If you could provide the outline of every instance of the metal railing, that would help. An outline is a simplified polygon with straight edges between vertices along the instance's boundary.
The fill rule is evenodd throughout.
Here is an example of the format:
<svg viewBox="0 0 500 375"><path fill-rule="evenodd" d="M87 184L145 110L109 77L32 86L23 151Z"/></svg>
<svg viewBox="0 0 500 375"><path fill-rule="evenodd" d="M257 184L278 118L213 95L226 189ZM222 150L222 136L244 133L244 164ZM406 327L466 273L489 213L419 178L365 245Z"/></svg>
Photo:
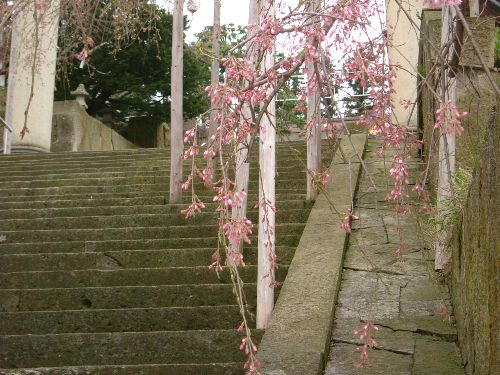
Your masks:
<svg viewBox="0 0 500 375"><path fill-rule="evenodd" d="M11 142L13 130L9 124L5 121L3 117L0 116L0 126L1 124L4 128L3 145L3 154L10 154L11 152Z"/></svg>

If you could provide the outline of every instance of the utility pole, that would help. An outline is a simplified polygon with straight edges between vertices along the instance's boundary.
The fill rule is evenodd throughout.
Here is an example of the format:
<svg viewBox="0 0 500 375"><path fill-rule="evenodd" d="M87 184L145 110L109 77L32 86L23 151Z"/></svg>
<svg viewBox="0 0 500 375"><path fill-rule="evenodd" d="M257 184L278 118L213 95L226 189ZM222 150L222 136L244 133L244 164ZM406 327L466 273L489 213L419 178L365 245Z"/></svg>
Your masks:
<svg viewBox="0 0 500 375"><path fill-rule="evenodd" d="M183 44L184 40L183 33L184 19L183 14L184 0L174 0L173 20L172 41L171 89L171 156L170 187L169 202L173 204L182 202L183 157L183 55Z"/></svg>
<svg viewBox="0 0 500 375"><path fill-rule="evenodd" d="M306 135L307 139L307 190L306 199L313 202L317 197L318 193L315 184L313 175L320 172L321 168L321 131L320 122L321 114L320 109L319 80L315 73L315 62L312 60L307 60L306 65L308 84L307 107L307 125L310 130ZM310 12L317 12L319 7L319 0L310 0L308 8ZM315 41L311 40L309 44L314 49ZM314 22L319 24L319 18L314 16Z"/></svg>
<svg viewBox="0 0 500 375"><path fill-rule="evenodd" d="M274 305L274 273L273 264L270 255L275 254L275 208L276 204L275 193L276 161L276 111L275 100L274 97L267 108L261 108L266 112L262 118L260 126L259 155L260 176L259 195L258 259L257 300L257 311L256 320L258 329L265 329L270 322ZM270 1L263 1L260 13L261 17L274 18L275 14L274 0ZM275 60L275 53L274 48L272 52L266 52L262 69L263 74L273 67Z"/></svg>

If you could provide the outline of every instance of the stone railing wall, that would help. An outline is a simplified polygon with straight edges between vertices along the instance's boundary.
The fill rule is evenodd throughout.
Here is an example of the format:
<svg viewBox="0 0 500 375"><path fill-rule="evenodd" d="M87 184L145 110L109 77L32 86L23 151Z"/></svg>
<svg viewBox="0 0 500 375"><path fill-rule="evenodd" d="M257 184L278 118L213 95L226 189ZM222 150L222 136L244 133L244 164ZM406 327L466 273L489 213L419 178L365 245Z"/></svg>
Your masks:
<svg viewBox="0 0 500 375"><path fill-rule="evenodd" d="M138 148L135 144L129 141L96 119L87 114L80 104L75 101L54 102L53 122L51 148L51 152L74 151L102 151Z"/></svg>

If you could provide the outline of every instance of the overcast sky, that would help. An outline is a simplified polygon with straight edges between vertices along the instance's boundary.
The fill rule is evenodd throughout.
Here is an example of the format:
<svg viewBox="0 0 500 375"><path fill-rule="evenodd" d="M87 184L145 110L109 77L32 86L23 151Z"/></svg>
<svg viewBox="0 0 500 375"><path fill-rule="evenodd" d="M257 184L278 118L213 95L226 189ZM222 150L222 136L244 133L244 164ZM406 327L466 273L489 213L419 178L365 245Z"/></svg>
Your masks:
<svg viewBox="0 0 500 375"><path fill-rule="evenodd" d="M248 23L248 14L249 0L221 0L221 24L233 23L237 25L244 25ZM194 15L191 22L191 14L186 11L186 13L190 21L190 27L186 33L186 38L189 43L194 40L194 34L201 31L206 26L213 25L213 0L199 0L200 8Z"/></svg>
<svg viewBox="0 0 500 375"><path fill-rule="evenodd" d="M190 12L187 11L187 0L184 0L185 5L184 14L188 17L189 23L189 28L186 32L186 40L188 43L194 41L194 35L199 32L205 27L213 24L213 10L214 0L198 0L200 7L198 11L192 17ZM221 24L232 23L238 25L246 25L248 22L248 14L249 0L221 0ZM157 0L157 3L171 8L171 1L165 0Z"/></svg>

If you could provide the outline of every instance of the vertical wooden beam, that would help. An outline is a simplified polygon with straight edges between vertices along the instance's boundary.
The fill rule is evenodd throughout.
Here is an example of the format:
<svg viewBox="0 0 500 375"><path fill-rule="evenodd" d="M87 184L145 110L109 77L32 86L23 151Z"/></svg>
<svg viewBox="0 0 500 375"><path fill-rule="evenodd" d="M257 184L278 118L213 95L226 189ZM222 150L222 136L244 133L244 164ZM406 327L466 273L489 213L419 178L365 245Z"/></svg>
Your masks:
<svg viewBox="0 0 500 375"><path fill-rule="evenodd" d="M183 56L183 31L184 21L183 12L184 0L174 0L173 20L172 41L171 90L171 158L170 183L170 192L169 199L170 203L182 203L182 197L183 159Z"/></svg>
<svg viewBox="0 0 500 375"><path fill-rule="evenodd" d="M237 147L236 164L235 187L236 191L242 191L248 193L249 178L250 170L250 164L248 158L248 144L252 141L249 135L246 140L246 144L240 143ZM248 24L259 24L260 0L250 0L249 5L249 15ZM245 197L240 207L232 207L232 220L241 220L246 216L247 210L247 197ZM250 59L253 63L255 65L257 57L256 54L256 49L252 44L247 49L246 54L246 58ZM249 104L245 103L242 107L242 121L247 121L251 119L251 113ZM242 249L242 244L237 245L233 243L231 246L233 252L240 252ZM251 37L254 32L248 31L247 36Z"/></svg>
<svg viewBox="0 0 500 375"><path fill-rule="evenodd" d="M3 150L3 154L10 154L11 150L11 135L9 130L4 125L2 132L3 130L3 142L2 146ZM0 45L3 50L5 47L5 40L4 35L5 35L3 30L0 30ZM0 87L5 87L6 79L6 75L4 74L0 74ZM2 71L5 67L5 63L3 59L0 62L0 68Z"/></svg>
<svg viewBox="0 0 500 375"><path fill-rule="evenodd" d="M321 134L320 119L321 115L320 108L320 97L317 84L314 83L315 79L315 65L313 61L307 61L306 65L308 81L307 110L307 123L310 128L307 140L307 165L308 173L306 177L307 179L307 189L306 198L308 201L312 201L316 199L318 194L317 189L314 185L313 177L311 173L318 173L321 169ZM309 5L309 11L314 12L318 10L319 4L319 0L310 0ZM319 20L316 16L315 21L318 22Z"/></svg>
<svg viewBox="0 0 500 375"><path fill-rule="evenodd" d="M480 13L480 7L479 0L470 0L468 1L469 3L470 17L479 17Z"/></svg>
<svg viewBox="0 0 500 375"><path fill-rule="evenodd" d="M259 145L259 164L260 168L259 200L260 204L259 211L258 246L257 312L257 328L265 329L270 321L274 305L274 289L272 283L274 279L274 270L269 256L275 252L275 215L274 208L276 204L275 197L276 153L276 130L275 126L276 114L275 100L273 99L267 108L261 110L267 110L267 114L262 117ZM261 14L265 11L266 17L275 17L274 0L272 2L262 1ZM264 73L274 65L275 57L275 50L265 55L262 69Z"/></svg>
<svg viewBox="0 0 500 375"><path fill-rule="evenodd" d="M456 148L456 137L446 133L444 128L440 128L439 149L438 176L437 207L442 209L445 202L450 200L452 193L451 176L455 172ZM444 5L442 11L442 25L441 46L449 44L451 48L443 54L444 62L449 62L453 53L453 25L456 14L454 8L448 5ZM451 76L448 68L444 68L442 72L441 83L441 94L442 106L451 101L454 105L456 102L456 78ZM445 232L438 234L435 248L436 252L435 257L435 269L440 270L444 268L450 259L447 243L449 239L449 234ZM445 116L450 115L446 112Z"/></svg>
<svg viewBox="0 0 500 375"><path fill-rule="evenodd" d="M6 46L5 38L5 34L3 30L0 30L0 48L4 49ZM0 76L0 87L5 87L6 79L6 75L5 73L1 73ZM3 59L6 56L2 56L2 61L1 59L0 62L0 70L3 70L5 67L5 62Z"/></svg>
<svg viewBox="0 0 500 375"><path fill-rule="evenodd" d="M214 14L212 40L212 50L213 58L211 68L211 83L212 91L214 91L219 84L219 78L220 64L219 60L220 56L220 20L221 0L214 0ZM216 119L218 112L212 103L211 104L209 138L208 142L211 143L211 137L216 134L218 123ZM215 165L214 160L211 156L207 161L207 166L213 176L207 181L210 185L215 178Z"/></svg>

